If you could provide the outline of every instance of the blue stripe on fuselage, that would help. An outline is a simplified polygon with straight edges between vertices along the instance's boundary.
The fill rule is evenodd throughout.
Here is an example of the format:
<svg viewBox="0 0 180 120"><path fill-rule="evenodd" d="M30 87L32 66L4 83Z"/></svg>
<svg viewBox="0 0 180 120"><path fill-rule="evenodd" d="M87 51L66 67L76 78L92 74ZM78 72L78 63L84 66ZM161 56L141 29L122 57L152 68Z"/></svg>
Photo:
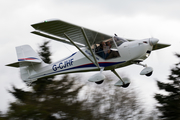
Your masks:
<svg viewBox="0 0 180 120"><path fill-rule="evenodd" d="M95 67L97 66L92 63L88 63L90 64L86 64L74 67L61 70L52 72L50 73L45 74L37 76L36 77L44 77L48 75L51 75L56 73L65 71L74 69L85 68L91 67ZM126 62L127 61L124 61L120 62L99 62L99 66L102 67L106 67L118 64ZM32 78L30 79L33 79L35 77Z"/></svg>

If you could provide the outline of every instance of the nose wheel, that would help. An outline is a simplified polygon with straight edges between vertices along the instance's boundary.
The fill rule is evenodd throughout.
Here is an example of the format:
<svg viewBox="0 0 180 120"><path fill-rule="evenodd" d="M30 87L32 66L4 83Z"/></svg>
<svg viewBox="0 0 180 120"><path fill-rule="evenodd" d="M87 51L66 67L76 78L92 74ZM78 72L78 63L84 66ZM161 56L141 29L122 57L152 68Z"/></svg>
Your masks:
<svg viewBox="0 0 180 120"><path fill-rule="evenodd" d="M146 64L142 64L139 62L134 62L134 64L140 65L144 67L144 68L140 73L140 75L146 75L147 77L151 76L153 72L153 68L151 67L147 67L147 65Z"/></svg>

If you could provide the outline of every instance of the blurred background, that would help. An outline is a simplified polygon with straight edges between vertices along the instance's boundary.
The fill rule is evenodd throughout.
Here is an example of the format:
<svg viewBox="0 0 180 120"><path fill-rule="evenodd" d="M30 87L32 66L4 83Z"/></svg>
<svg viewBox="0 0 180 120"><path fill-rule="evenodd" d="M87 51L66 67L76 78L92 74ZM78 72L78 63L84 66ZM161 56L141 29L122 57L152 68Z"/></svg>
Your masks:
<svg viewBox="0 0 180 120"><path fill-rule="evenodd" d="M5 115L11 105L10 103L17 102L18 98L11 93L8 92L8 90L14 91L18 90L27 91L31 91L36 90L32 87L27 87L25 83L20 78L19 69L8 67L4 65L17 61L15 47L20 45L29 44L32 48L38 52L43 42L49 40L39 36L30 33L34 29L29 25L49 19L53 19L55 18L75 24L97 31L110 35L114 35L114 33L121 37L132 39L141 39L153 37L158 38L160 43L164 43L171 44L171 46L167 48L155 51L153 51L148 59L144 61L147 65L153 67L154 71L153 75L150 77L140 76L141 66L133 65L123 68L117 69L117 72L122 76L131 80L131 85L126 89L114 87L114 85L118 80L115 75L108 71L103 72L108 76L106 82L99 86L95 84L87 82L87 78L94 74L94 72L86 73L69 74L68 77L75 79L78 79L78 85L83 86L75 95L80 101L85 100L93 109L93 104L89 104L93 101L97 100L100 106L98 107L100 112L104 114L112 107L107 105L120 106L117 108L111 108L116 110L110 116L115 119L119 117L117 111L122 111L121 102L118 103L114 97L118 97L118 101L124 96L133 94L136 99L137 96L137 104L134 106L139 106L136 113L148 113L147 116L151 116L152 113L157 113L155 108L157 102L154 98L155 93L160 93L167 94L164 92L160 92L156 80L163 82L168 83L168 75L171 74L171 69L180 60L173 54L179 53L180 37L179 33L180 25L180 20L179 7L180 1L176 0L169 1L167 0L157 0L159 1L151 0L138 0L134 1L130 0L108 0L104 1L100 0L91 0L91 1L75 0L77 1L69 0L64 1L60 0L36 0L26 1L18 0L14 1L8 0L4 1L0 0L0 13L1 17L0 22L0 53L1 57L0 62L0 92L1 96L0 110ZM75 47L51 40L48 45L52 54L50 57L52 62L57 61L77 51ZM61 81L65 79L63 75L56 76L56 80ZM107 100L109 104L104 105L102 100ZM99 91L95 93L100 94L95 96L93 91ZM59 114L51 113L58 118ZM62 116L68 114L61 112ZM107 99L112 95L114 95L111 99ZM125 114L130 115L131 112ZM135 119L139 119L137 115ZM97 116L96 114L92 113L93 115ZM132 108L128 108L129 111Z"/></svg>

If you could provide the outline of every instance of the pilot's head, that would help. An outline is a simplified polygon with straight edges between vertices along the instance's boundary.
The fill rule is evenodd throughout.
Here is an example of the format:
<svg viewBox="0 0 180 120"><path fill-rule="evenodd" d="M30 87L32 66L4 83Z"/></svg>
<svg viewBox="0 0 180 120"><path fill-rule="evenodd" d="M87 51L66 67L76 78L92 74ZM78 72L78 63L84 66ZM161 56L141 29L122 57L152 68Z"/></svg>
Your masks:
<svg viewBox="0 0 180 120"><path fill-rule="evenodd" d="M107 45L106 44L105 42L101 42L100 45L101 48L104 48L102 47Z"/></svg>
<svg viewBox="0 0 180 120"><path fill-rule="evenodd" d="M111 45L110 41L108 41L106 42L106 46L112 47L111 46Z"/></svg>

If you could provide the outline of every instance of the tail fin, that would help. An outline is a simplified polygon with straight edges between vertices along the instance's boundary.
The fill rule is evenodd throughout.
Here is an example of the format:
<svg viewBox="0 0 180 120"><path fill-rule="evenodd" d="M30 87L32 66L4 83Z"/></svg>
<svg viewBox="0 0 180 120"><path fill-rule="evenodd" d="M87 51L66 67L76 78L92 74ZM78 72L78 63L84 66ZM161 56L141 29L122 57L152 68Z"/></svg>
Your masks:
<svg viewBox="0 0 180 120"><path fill-rule="evenodd" d="M37 63L41 63L42 61L42 60L39 56L31 47L32 46L26 45L22 45L24 46L20 46L16 47L17 57L18 57L18 61L30 62Z"/></svg>
<svg viewBox="0 0 180 120"><path fill-rule="evenodd" d="M32 46L27 45L24 45L16 47L16 51L18 59L18 62L16 62L11 64L5 65L7 66L16 67L20 67L21 79L25 82L31 83L32 82L36 80L37 79L33 80L29 79L30 76L34 74L36 74L36 72L35 68L40 65L40 66L45 65L45 64L41 58L39 56L31 47Z"/></svg>

